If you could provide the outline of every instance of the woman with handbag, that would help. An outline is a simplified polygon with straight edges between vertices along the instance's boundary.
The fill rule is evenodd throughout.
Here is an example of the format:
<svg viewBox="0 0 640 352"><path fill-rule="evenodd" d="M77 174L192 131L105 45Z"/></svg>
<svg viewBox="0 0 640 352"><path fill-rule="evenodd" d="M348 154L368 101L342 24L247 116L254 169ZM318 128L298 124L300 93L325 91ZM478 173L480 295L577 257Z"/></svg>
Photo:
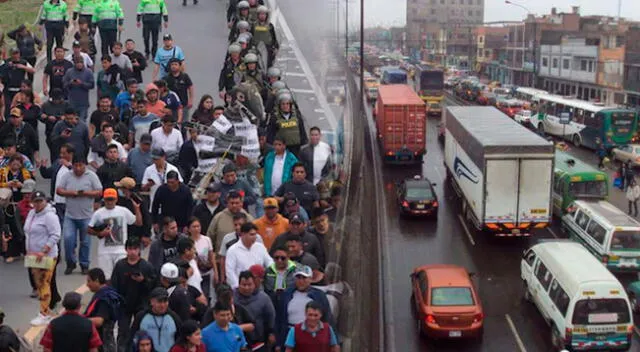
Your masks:
<svg viewBox="0 0 640 352"><path fill-rule="evenodd" d="M212 292L211 290L212 282L217 285L218 279L218 275L215 264L215 253L213 250L211 239L207 236L202 235L202 228L200 222L197 217L192 217L188 222L188 234L195 244L196 254L196 261L202 277L201 287L206 298L210 300Z"/></svg>
<svg viewBox="0 0 640 352"><path fill-rule="evenodd" d="M43 192L37 191L32 196L34 207L29 213L25 222L24 229L26 240L26 245L27 255L25 259L25 266L30 267L36 286L40 302L40 311L38 316L31 321L31 325L35 326L48 324L53 317L50 308L50 302L52 298L51 287L51 282L54 271L56 259L58 256L58 242L61 236L61 229L58 217L54 207L47 203L47 197Z"/></svg>

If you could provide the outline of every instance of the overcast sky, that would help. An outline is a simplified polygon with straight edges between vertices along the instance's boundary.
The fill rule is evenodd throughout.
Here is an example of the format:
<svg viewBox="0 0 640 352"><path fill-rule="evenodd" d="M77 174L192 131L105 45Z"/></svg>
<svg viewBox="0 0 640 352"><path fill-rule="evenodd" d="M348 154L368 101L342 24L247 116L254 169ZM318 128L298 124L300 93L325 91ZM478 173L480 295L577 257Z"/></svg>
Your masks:
<svg viewBox="0 0 640 352"><path fill-rule="evenodd" d="M616 16L618 9L618 0L511 0L515 3L520 3L534 13L539 15L550 13L551 7L556 6L559 12L571 12L571 6L580 6L580 14L585 15L591 15L595 14ZM406 17L406 0L365 0L365 23L367 27L379 24L387 26L404 25ZM504 0L485 0L485 22L505 20L520 20L525 17L526 13L523 9L510 5L506 5ZM623 17L630 17L636 20L640 20L640 0L622 0L621 12ZM354 10L360 7L354 5Z"/></svg>

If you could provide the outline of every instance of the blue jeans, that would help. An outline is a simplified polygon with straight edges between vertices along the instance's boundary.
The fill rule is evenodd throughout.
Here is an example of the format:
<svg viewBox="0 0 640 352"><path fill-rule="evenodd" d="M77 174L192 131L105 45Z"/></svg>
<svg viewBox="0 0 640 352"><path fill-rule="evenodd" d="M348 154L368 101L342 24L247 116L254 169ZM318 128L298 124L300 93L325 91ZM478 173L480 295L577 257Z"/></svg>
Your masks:
<svg viewBox="0 0 640 352"><path fill-rule="evenodd" d="M74 266L78 261L75 251L77 244L78 235L79 235L80 243L79 255L80 265L83 268L89 268L90 262L90 257L91 243L89 235L87 234L87 230L90 219L72 219L65 215L63 226L65 257L67 266Z"/></svg>

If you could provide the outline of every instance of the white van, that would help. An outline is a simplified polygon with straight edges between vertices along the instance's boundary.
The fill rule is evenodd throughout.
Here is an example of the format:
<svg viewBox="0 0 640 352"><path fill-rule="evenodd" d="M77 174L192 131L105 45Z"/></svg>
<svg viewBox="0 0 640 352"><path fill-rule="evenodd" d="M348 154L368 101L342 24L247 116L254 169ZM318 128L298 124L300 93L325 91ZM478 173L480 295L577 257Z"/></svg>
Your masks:
<svg viewBox="0 0 640 352"><path fill-rule="evenodd" d="M569 207L568 213L562 217L562 228L569 234L571 239L577 241L583 245L612 272L640 272L640 223L607 201L592 201L576 200Z"/></svg>
<svg viewBox="0 0 640 352"><path fill-rule="evenodd" d="M631 346L633 327L633 316L627 295L622 285L604 266L580 244L569 240L550 240L536 244L524 252L521 264L521 277L524 283L524 299L534 303L552 329L551 342L556 350L569 349L573 351L600 349L627 351Z"/></svg>

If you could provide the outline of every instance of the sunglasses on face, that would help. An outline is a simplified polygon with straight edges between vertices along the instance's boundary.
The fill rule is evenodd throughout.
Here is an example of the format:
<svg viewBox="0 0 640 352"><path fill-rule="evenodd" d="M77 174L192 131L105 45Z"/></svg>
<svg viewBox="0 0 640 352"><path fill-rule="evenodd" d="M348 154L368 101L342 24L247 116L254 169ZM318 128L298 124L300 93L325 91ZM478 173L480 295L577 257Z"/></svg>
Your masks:
<svg viewBox="0 0 640 352"><path fill-rule="evenodd" d="M275 260L284 261L288 259L286 256L278 256L274 257Z"/></svg>

